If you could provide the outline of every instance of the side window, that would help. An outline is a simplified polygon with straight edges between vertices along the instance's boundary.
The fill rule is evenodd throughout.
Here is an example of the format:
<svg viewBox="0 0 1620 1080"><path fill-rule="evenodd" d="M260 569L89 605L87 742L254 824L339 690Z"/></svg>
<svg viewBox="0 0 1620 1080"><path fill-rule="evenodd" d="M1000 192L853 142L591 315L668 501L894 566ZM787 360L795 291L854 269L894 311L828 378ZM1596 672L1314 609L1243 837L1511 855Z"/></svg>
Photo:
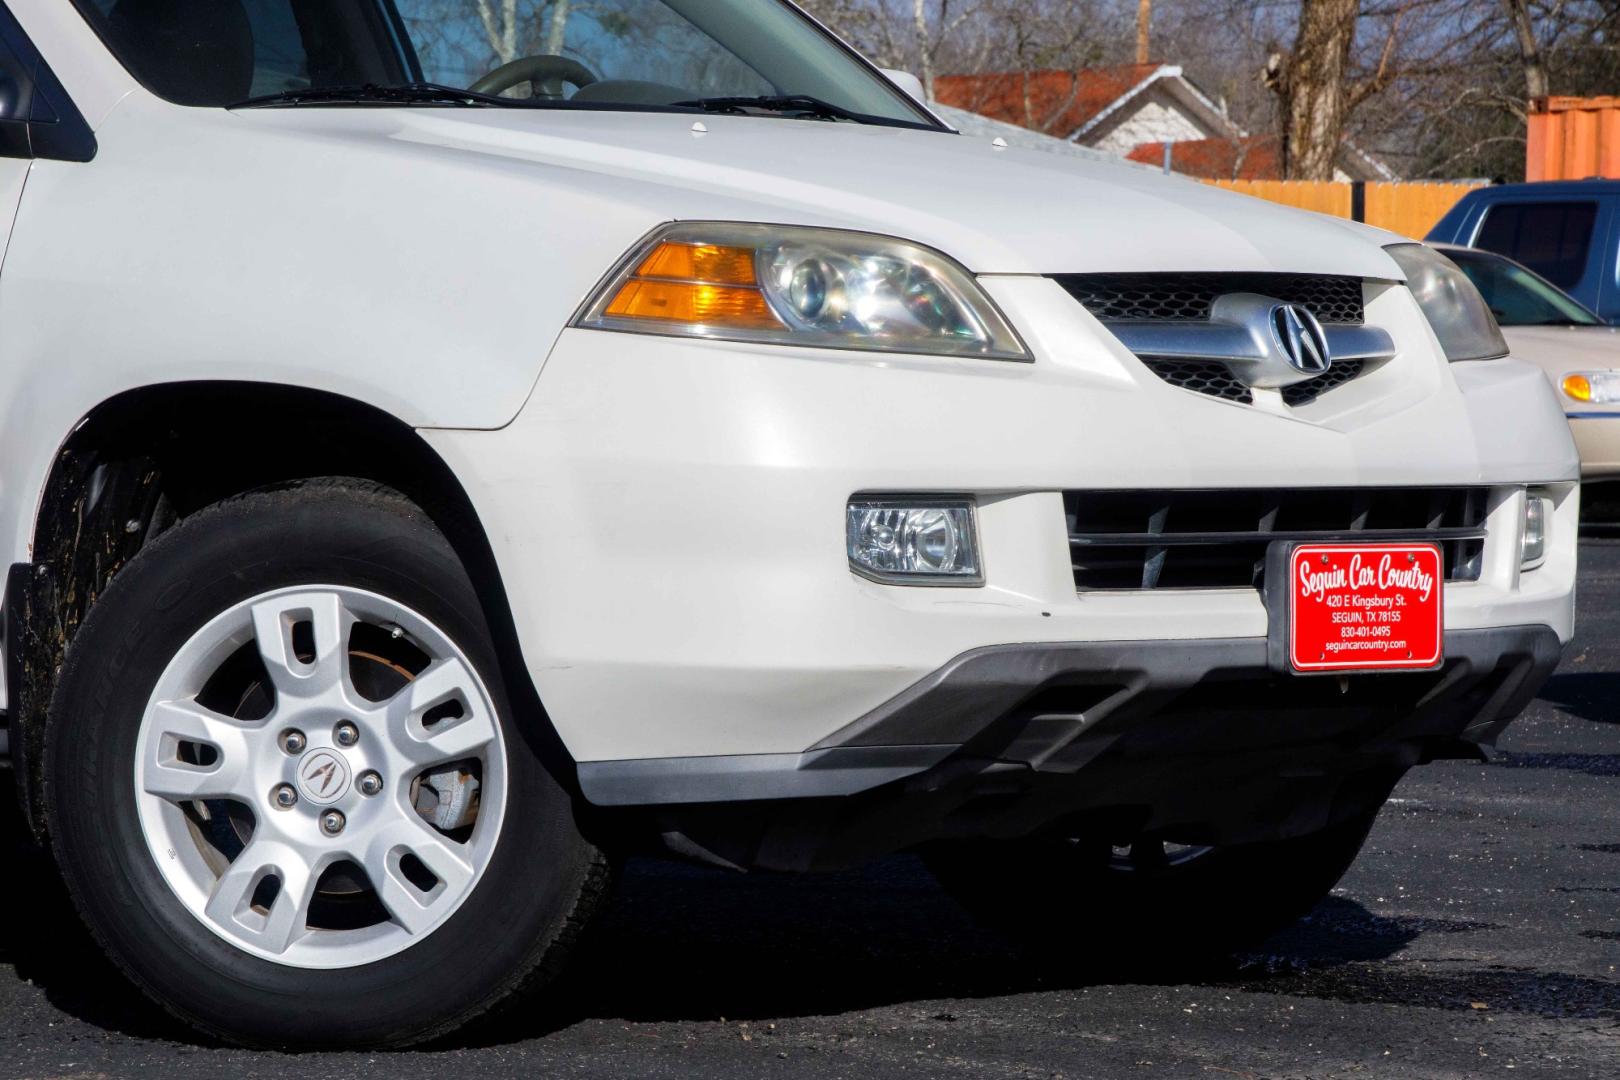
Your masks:
<svg viewBox="0 0 1620 1080"><path fill-rule="evenodd" d="M275 0L246 0L243 4L252 32L254 47L254 68L249 92L251 97L310 87L309 61L299 25L289 4Z"/></svg>
<svg viewBox="0 0 1620 1080"><path fill-rule="evenodd" d="M1597 209L1596 202L1553 202L1549 203L1506 203L1490 208L1476 238L1474 246L1508 256L1561 287L1568 289L1578 284L1585 270Z"/></svg>
<svg viewBox="0 0 1620 1080"><path fill-rule="evenodd" d="M310 87L402 82L412 77L390 19L391 7L374 0L80 0L80 7L113 52L143 84L172 103L220 108L256 96Z"/></svg>

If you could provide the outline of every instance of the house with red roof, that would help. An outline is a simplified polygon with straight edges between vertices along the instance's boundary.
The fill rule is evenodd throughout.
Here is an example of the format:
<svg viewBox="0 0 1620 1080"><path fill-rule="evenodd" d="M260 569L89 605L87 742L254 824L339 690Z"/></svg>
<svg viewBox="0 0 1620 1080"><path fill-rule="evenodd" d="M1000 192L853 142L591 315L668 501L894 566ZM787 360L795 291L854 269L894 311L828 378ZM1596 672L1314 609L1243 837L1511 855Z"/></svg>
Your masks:
<svg viewBox="0 0 1620 1080"><path fill-rule="evenodd" d="M935 83L935 99L941 103L1144 164L1162 165L1168 148L1171 169L1188 175L1218 179L1281 179L1280 154L1275 135L1250 135L1232 120L1223 107L1187 78L1179 65L1146 63L1082 69L939 76ZM1385 181L1398 179L1384 163L1347 143L1341 154L1335 179Z"/></svg>

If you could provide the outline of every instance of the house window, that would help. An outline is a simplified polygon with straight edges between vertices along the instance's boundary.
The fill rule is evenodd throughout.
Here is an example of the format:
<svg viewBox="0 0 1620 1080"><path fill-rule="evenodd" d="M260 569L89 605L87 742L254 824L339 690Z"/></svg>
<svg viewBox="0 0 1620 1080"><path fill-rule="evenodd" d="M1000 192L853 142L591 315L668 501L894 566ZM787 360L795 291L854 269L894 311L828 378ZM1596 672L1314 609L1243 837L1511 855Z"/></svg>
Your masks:
<svg viewBox="0 0 1620 1080"><path fill-rule="evenodd" d="M1490 208L1472 246L1504 255L1524 265L1560 287L1568 289L1576 286L1584 274L1597 208L1595 202L1552 202L1548 203L1507 203Z"/></svg>

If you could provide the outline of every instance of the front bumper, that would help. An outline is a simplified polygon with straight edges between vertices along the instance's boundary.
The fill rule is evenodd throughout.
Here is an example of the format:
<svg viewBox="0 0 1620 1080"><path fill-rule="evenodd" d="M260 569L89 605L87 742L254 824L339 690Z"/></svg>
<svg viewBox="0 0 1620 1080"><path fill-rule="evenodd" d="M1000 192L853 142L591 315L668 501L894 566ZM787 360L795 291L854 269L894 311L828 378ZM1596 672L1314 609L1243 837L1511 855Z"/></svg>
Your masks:
<svg viewBox="0 0 1620 1080"><path fill-rule="evenodd" d="M1562 644L1545 626L1447 633L1447 660L1434 672L1327 678L1284 677L1267 668L1266 643L1247 640L1000 647L966 654L817 748L796 757L587 764L580 771L588 795L598 802L655 804L619 812L677 852L734 867L788 870L831 869L936 840L1017 838L1052 830L1121 842L1144 836L1186 844L1240 844L1298 837L1375 811L1407 768L1438 758L1479 757L1557 665Z"/></svg>
<svg viewBox="0 0 1620 1080"><path fill-rule="evenodd" d="M1266 412L1183 390L1154 377L1052 280L984 279L1035 353L1035 364L845 353L570 330L561 336L520 416L503 430L423 432L465 484L491 541L528 669L557 733L585 774L633 771L658 758L701 776L701 759L726 758L771 776L963 655L992 646L1265 640L1267 608L1255 588L1077 592L1070 562L1063 492L1103 489L1484 486L1494 493L1480 580L1446 586L1443 615L1449 632L1541 625L1563 641L1572 634L1578 470L1568 426L1540 371L1514 361L1446 365L1407 291L1386 289L1367 314L1404 346L1391 362L1296 414ZM969 494L976 499L986 582L981 588L897 588L852 575L844 549L845 506L857 492ZM1521 573L1517 537L1525 484L1556 487L1552 542L1544 565ZM927 764L912 756L868 775L880 781Z"/></svg>
<svg viewBox="0 0 1620 1080"><path fill-rule="evenodd" d="M1271 798L1279 775L1310 782L1378 766L1402 771L1424 758L1455 754L1463 746L1490 746L1556 666L1563 646L1550 628L1530 626L1446 633L1444 662L1436 671L1304 678L1273 670L1264 638L997 646L966 652L883 705L800 754L687 757L581 763L578 773L585 796L598 805L645 805L811 798L853 795L911 777L1016 770L1033 777L1068 775L1087 768L1088 783L1070 795L1076 804L1147 803L1173 820L1167 794L1183 802L1198 775L1252 796L1263 788ZM1123 788L1094 781L1098 763L1109 756L1137 763L1122 774ZM1162 772L1168 786L1160 791L1151 782Z"/></svg>

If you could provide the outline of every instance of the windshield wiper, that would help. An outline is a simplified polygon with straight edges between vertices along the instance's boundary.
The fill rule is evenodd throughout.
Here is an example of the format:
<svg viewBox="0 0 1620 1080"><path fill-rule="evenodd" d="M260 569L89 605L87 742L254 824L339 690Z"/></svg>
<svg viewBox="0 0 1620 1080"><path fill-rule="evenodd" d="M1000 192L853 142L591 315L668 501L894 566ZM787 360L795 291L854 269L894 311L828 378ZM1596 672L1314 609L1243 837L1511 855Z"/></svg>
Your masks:
<svg viewBox="0 0 1620 1080"><path fill-rule="evenodd" d="M312 87L291 90L252 98L227 106L233 108L283 107L303 105L358 104L455 105L466 107L537 107L538 103L525 99L504 98L434 83L413 82L393 85L374 84Z"/></svg>
<svg viewBox="0 0 1620 1080"><path fill-rule="evenodd" d="M701 109L708 112L744 114L749 110L798 115L823 120L843 120L866 124L932 129L932 125L895 118L859 113L810 95L795 94L789 95L733 96L712 97L674 102L673 106Z"/></svg>

